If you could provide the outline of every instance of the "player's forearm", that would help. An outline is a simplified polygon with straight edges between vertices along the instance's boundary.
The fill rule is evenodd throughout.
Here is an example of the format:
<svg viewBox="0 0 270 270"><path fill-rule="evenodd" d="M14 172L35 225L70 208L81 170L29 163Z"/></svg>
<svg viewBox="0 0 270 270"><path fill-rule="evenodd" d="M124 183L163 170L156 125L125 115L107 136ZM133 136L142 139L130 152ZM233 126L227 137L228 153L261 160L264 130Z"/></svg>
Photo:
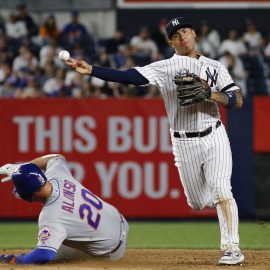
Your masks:
<svg viewBox="0 0 270 270"><path fill-rule="evenodd" d="M51 158L54 158L59 156L64 157L60 154L50 154L48 155L42 156L32 160L32 161L29 162L32 163L38 166L40 169L45 170L48 162Z"/></svg>
<svg viewBox="0 0 270 270"><path fill-rule="evenodd" d="M230 94L229 96L227 92L227 94L223 92L212 92L211 95L211 100L212 100L224 106L224 107L234 108L238 109L242 108L243 102L243 100L239 90L237 90L232 92L236 96L232 98L236 100L235 101L233 100L234 105L231 107L230 104L232 100L229 99L231 99Z"/></svg>
<svg viewBox="0 0 270 270"><path fill-rule="evenodd" d="M145 85L149 83L148 79L147 79L135 69L133 68L124 71L116 70L109 68L94 66L82 60L78 60L71 58L68 60L64 62L71 67L77 72L82 75L90 75L106 81L116 82L137 85Z"/></svg>
<svg viewBox="0 0 270 270"><path fill-rule="evenodd" d="M44 249L36 248L31 252L27 254L23 254L18 256L16 256L16 264L42 264L47 263L53 260L56 254L56 252L48 249Z"/></svg>

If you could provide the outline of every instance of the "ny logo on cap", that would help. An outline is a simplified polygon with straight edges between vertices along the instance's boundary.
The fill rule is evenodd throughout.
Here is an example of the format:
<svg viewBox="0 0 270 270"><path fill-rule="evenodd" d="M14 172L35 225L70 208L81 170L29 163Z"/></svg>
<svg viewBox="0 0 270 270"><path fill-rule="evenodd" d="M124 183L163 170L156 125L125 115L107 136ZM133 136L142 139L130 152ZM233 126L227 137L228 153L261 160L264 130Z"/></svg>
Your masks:
<svg viewBox="0 0 270 270"><path fill-rule="evenodd" d="M175 26L179 24L179 21L176 19L175 18L172 22L172 25Z"/></svg>

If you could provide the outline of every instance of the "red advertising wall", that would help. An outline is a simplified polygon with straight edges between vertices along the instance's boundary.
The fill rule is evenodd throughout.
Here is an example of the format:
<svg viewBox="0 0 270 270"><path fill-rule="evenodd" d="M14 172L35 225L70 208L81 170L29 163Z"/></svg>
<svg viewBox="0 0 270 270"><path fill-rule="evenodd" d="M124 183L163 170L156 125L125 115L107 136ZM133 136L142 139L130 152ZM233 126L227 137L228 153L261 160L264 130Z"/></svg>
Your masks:
<svg viewBox="0 0 270 270"><path fill-rule="evenodd" d="M198 2L216 2L214 3L221 2L242 2L251 3L266 2L270 2L269 0L260 0L256 1L252 0L236 0L238 1L230 0L218 0L220 1L214 0L195 0L197 1L191 0L180 0L182 1L176 0L121 0L118 2L123 3L138 3L136 4L145 3L154 3L152 4L158 3L162 3L167 4L172 3L176 3L180 4L184 2L191 2L189 3Z"/></svg>
<svg viewBox="0 0 270 270"><path fill-rule="evenodd" d="M259 97L259 96L254 98L254 121L253 125L254 129L254 151L257 152L270 152L270 97Z"/></svg>
<svg viewBox="0 0 270 270"><path fill-rule="evenodd" d="M27 100L0 100L0 112L1 120L0 145L1 149L0 164L22 162L27 161L42 155L52 153L60 153L64 154L75 177L88 188L108 202L114 205L127 217L187 217L214 216L216 210L194 211L187 206L171 150L168 122L162 100L129 99L125 100L110 99L106 100L42 99L35 100L29 99ZM0 194L1 198L0 211L0 218L24 217L29 218L37 217L40 207L38 203L29 204L12 196L12 183L1 183Z"/></svg>
<svg viewBox="0 0 270 270"><path fill-rule="evenodd" d="M252 7L269 7L270 1L268 0L256 0L258 1L250 0L217 0L219 1L213 0L117 0L118 7L131 8L143 8L141 7L158 8L164 7L166 8L186 6L192 7L197 7L210 6L214 1L215 5L211 8L226 7L241 7L245 8Z"/></svg>

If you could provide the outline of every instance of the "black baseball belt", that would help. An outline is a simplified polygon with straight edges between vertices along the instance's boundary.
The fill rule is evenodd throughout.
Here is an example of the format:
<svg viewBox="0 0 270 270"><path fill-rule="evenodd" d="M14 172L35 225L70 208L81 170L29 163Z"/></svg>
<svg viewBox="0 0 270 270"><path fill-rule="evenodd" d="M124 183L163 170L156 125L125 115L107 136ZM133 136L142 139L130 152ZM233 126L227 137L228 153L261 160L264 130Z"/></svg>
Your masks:
<svg viewBox="0 0 270 270"><path fill-rule="evenodd" d="M198 132L186 132L183 134L180 133L175 131L174 133L174 137L179 138L188 138L203 137L209 135L213 130L212 126L211 126L206 129L202 131ZM216 129L220 126L221 126L221 122L222 121L218 120L215 125Z"/></svg>

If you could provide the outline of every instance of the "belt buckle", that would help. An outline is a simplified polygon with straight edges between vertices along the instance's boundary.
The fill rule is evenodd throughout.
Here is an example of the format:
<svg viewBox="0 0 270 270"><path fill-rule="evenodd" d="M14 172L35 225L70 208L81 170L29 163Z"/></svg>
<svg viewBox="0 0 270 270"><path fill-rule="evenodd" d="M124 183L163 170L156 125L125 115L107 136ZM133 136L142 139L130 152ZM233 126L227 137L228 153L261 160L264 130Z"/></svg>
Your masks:
<svg viewBox="0 0 270 270"><path fill-rule="evenodd" d="M174 133L174 137L176 138L183 139L181 138L186 138L186 134L185 133L177 132L175 131ZM178 136L175 136L176 135Z"/></svg>
<svg viewBox="0 0 270 270"><path fill-rule="evenodd" d="M183 139L181 138L186 138L186 134L184 133L182 133L178 132L180 138Z"/></svg>

